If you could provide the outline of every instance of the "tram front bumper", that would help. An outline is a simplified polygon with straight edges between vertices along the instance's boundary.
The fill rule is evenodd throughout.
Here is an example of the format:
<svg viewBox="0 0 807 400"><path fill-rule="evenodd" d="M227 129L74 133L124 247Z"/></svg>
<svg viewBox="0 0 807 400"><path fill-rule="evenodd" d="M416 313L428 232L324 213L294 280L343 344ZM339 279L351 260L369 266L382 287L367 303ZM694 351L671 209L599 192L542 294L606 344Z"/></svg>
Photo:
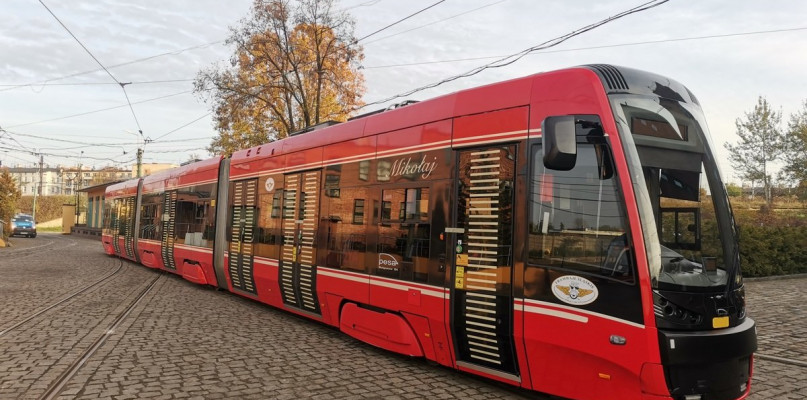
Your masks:
<svg viewBox="0 0 807 400"><path fill-rule="evenodd" d="M749 391L752 368L752 354L757 348L755 321L747 317L744 322L734 327L710 331L686 332L658 330L661 356L668 387L673 398L679 400L701 399L706 400L732 400L746 397Z"/></svg>

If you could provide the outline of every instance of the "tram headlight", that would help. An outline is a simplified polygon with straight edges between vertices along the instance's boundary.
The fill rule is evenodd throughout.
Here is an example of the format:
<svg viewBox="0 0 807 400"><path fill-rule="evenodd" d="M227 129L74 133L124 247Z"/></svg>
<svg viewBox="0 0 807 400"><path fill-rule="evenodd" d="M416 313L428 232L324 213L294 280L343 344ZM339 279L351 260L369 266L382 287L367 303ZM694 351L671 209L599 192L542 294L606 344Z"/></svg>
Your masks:
<svg viewBox="0 0 807 400"><path fill-rule="evenodd" d="M697 313L671 302L657 293L654 293L654 312L656 316L666 321L668 321L676 325L698 325L703 321L703 317Z"/></svg>

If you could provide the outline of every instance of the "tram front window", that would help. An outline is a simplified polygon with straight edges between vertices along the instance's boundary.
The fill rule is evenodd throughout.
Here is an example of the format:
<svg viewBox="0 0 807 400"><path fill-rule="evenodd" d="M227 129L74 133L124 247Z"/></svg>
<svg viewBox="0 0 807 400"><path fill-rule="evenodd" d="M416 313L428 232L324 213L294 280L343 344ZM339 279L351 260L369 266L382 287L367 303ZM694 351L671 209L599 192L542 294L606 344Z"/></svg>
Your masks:
<svg viewBox="0 0 807 400"><path fill-rule="evenodd" d="M736 232L726 193L715 162L707 129L700 110L696 105L657 97L621 95L611 97L618 126L621 132L632 173L644 229L653 286L660 289L679 291L710 291L723 290L732 279L740 285L739 260L736 244Z"/></svg>
<svg viewBox="0 0 807 400"><path fill-rule="evenodd" d="M701 186L701 177L705 176L705 170L696 171L669 170L648 167L644 169L649 188L659 188L651 191L651 199L658 208L657 216L659 236L661 247L661 273L658 278L661 283L691 287L711 287L724 285L728 282L720 235L718 230L714 203L711 195L707 188Z"/></svg>

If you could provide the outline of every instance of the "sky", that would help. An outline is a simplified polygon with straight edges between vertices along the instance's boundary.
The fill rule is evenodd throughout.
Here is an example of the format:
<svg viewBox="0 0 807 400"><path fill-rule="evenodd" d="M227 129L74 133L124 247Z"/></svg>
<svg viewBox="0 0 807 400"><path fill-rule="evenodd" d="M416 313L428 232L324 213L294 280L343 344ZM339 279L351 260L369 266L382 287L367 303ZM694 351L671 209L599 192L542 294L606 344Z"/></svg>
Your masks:
<svg viewBox="0 0 807 400"><path fill-rule="evenodd" d="M193 90L193 80L201 69L226 65L234 49L224 46L230 29L248 14L252 0L84 0L3 0L1 8L6 17L0 28L0 125L0 162L5 166L32 165L40 151L46 164L100 168L109 165L130 168L143 138L154 141L145 146L144 162L181 163L194 155L205 159L209 142L216 134L208 106ZM480 85L583 64L606 63L646 70L673 78L687 86L701 100L725 180L738 183L723 143L737 141L735 121L751 111L761 95L783 114L783 129L790 115L803 108L807 93L807 2L799 0L671 1L661 6L616 20L545 51L530 54L510 66L490 70L405 97L419 101ZM574 0L447 0L362 41L365 58L362 65L367 90L363 100L369 103L462 73L505 55L513 54L644 3L640 0L612 0L605 2ZM355 36L360 38L438 2L434 0L342 0L335 4L356 18ZM83 48L82 44L120 82L129 83L122 89ZM71 37L44 5L79 39Z"/></svg>

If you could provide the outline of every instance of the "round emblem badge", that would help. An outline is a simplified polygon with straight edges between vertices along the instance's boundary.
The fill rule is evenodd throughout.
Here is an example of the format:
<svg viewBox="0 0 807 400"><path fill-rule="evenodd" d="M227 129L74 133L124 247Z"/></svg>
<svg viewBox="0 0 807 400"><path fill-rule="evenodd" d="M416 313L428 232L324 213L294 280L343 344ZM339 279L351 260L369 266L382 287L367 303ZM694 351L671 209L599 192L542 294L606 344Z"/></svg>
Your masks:
<svg viewBox="0 0 807 400"><path fill-rule="evenodd" d="M265 184L265 189L268 193L269 192L273 191L275 186L275 182L273 178L270 177L266 179Z"/></svg>
<svg viewBox="0 0 807 400"><path fill-rule="evenodd" d="M556 278L551 285L552 293L560 300L565 303L573 305L586 305L595 301L598 296L598 288L589 280L580 276L569 275Z"/></svg>

